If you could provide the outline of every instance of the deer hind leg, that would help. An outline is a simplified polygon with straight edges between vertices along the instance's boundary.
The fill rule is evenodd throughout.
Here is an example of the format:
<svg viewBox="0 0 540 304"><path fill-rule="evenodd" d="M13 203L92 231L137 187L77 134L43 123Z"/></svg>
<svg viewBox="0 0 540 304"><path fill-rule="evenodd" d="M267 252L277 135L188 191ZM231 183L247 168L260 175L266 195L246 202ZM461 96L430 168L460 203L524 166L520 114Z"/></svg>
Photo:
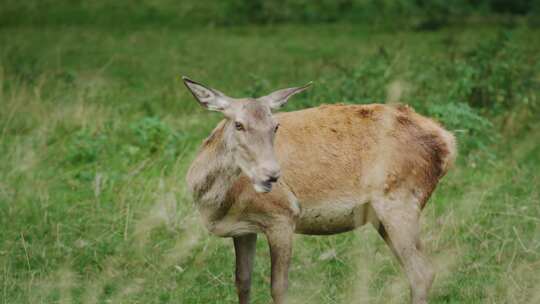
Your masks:
<svg viewBox="0 0 540 304"><path fill-rule="evenodd" d="M288 286L288 274L292 252L293 229L287 226L285 227L275 227L265 232L269 243L271 259L271 294L275 304L281 304L285 303L285 299Z"/></svg>
<svg viewBox="0 0 540 304"><path fill-rule="evenodd" d="M379 232L396 256L404 269L408 278L411 290L412 303L417 304L426 304L428 293L434 278L434 272L430 262L422 251L422 247L419 238L419 222L420 210L419 205L415 202L407 201L403 202L399 201L383 199L372 204L376 214L380 221L381 225Z"/></svg>
<svg viewBox="0 0 540 304"><path fill-rule="evenodd" d="M237 292L240 304L248 304L250 296L251 278L256 245L257 235L255 234L249 234L245 235L239 236L233 238L236 258L236 270L235 272Z"/></svg>

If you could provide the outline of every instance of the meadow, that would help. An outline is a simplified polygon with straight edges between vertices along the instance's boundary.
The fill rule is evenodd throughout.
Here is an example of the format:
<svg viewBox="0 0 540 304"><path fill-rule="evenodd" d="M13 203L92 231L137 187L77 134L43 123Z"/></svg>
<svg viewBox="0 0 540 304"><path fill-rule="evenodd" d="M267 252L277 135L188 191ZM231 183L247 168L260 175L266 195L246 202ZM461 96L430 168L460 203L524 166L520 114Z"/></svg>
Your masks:
<svg viewBox="0 0 540 304"><path fill-rule="evenodd" d="M460 156L454 169L444 178L422 214L422 239L438 271L429 303L540 303L540 71L540 30L521 23L478 23L429 31L372 29L369 25L343 24L191 27L59 25L8 25L0 28L0 303L235 303L232 241L209 235L199 221L195 205L185 190L184 175L199 146L222 116L202 110L182 84L179 76L186 75L236 97L262 95L275 89L314 82L312 90L292 99L285 111L338 102L355 103L400 102L412 105L418 112L434 117L455 133L459 140ZM289 292L290 303L408 303L407 279L385 244L370 226L355 232L325 237L296 236ZM269 253L263 237L258 239L253 288L253 303L269 303Z"/></svg>

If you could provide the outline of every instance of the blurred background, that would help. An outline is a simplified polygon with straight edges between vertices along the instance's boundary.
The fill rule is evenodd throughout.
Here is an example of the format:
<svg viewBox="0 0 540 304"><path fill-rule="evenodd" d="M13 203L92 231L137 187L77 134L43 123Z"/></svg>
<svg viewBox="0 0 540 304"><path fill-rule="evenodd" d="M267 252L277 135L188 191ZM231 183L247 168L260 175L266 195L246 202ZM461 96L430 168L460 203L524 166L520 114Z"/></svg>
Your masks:
<svg viewBox="0 0 540 304"><path fill-rule="evenodd" d="M250 0L212 1L133 0L129 1L1 0L0 9L0 303L236 303L233 271L234 259L231 240L210 236L202 226L184 182L185 173L200 144L223 117L200 108L180 81L183 74L235 97L260 96L280 88L315 82L308 92L294 97L283 111L291 111L327 103L370 103L401 102L413 106L417 112L433 117L456 134L461 152L456 167L445 177L424 211L422 230L425 246L439 271L430 296L430 303L540 303L540 103L540 1L519 0L381 0ZM291 303L408 303L407 280L388 248L369 226L352 233L326 237L296 236L289 294ZM263 238L259 238L253 286L253 303L269 303L269 255Z"/></svg>
<svg viewBox="0 0 540 304"><path fill-rule="evenodd" d="M2 25L81 25L104 26L140 26L155 25L161 27L169 27L234 26L293 23L298 24L344 23L377 25L390 29L399 29L434 30L444 26L460 24L474 20L488 22L505 21L510 24L517 17L527 17L530 22L537 25L540 6L539 1L527 0L458 0L452 1L432 0L385 0L381 1L367 0L280 0L272 1L254 0L208 1L138 0L106 1L102 0L92 1L60 0L25 1L3 0Z"/></svg>

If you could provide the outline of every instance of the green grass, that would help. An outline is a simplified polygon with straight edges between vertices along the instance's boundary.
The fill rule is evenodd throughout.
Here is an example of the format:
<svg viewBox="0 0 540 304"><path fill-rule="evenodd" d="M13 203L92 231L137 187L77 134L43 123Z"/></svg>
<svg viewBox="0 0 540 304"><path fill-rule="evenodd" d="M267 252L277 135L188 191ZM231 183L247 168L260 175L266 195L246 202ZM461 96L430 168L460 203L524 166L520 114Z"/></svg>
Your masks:
<svg viewBox="0 0 540 304"><path fill-rule="evenodd" d="M439 270L431 295L431 303L540 303L540 130L537 108L525 106L537 101L540 40L538 30L519 27L511 31L499 27L452 28L436 32L371 32L369 28L347 25L295 26L170 29L161 28L111 29L90 26L0 27L0 259L0 303L235 303L232 240L210 236L200 224L194 205L185 191L184 174L199 145L221 118L200 109L178 79L185 74L235 96L263 94L273 89L316 81L310 93L294 98L286 111L331 102L383 102L387 97L389 84L398 83L403 101L414 105L420 112L435 115L456 132L463 143L461 157L455 169L444 179L425 210L422 227L426 248ZM407 281L387 247L368 226L356 232L327 237L296 237L289 295L293 303L405 303L408 297ZM269 302L269 257L264 238L259 239L252 296L255 304ZM496 109L460 107L479 89L492 100L503 100ZM499 39L501 31L512 36L486 55L470 53ZM502 63L488 68L499 72L495 76L511 75L512 87L481 69L487 63ZM453 101L459 109L441 108Z"/></svg>

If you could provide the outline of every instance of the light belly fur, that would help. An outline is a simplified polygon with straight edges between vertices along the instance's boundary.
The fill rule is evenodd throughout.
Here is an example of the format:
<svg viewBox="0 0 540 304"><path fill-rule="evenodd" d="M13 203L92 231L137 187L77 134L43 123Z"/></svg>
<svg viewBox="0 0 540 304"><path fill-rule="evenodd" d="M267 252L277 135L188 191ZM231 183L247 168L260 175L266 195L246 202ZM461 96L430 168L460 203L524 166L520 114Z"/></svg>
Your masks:
<svg viewBox="0 0 540 304"><path fill-rule="evenodd" d="M368 201L345 202L341 201L334 201L330 202L323 202L316 204L305 204L308 206L302 206L296 221L295 233L310 235L327 235L340 233L350 231L367 223L371 223L377 226L378 220L373 209ZM225 217L215 221L204 221L209 231L217 236L228 237L250 233L257 233L261 232L258 226L253 224L253 217L249 220L245 219L241 219L236 216L228 213ZM207 219L204 215L202 219Z"/></svg>
<svg viewBox="0 0 540 304"><path fill-rule="evenodd" d="M376 216L369 202L365 201L355 202L326 202L318 204L315 206L310 205L305 207L300 202L301 208L300 215L296 223L296 233L312 235L321 235L334 234L349 231L361 226L367 223L376 221Z"/></svg>

